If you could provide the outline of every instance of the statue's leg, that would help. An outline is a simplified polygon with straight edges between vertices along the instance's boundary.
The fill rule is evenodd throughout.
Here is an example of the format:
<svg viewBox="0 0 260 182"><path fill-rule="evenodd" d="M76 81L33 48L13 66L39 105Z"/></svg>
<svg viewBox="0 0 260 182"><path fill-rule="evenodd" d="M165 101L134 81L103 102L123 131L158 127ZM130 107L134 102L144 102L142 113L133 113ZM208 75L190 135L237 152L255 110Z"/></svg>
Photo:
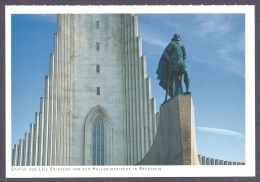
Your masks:
<svg viewBox="0 0 260 182"><path fill-rule="evenodd" d="M180 94L183 94L182 79L182 75L180 75L179 78L179 90Z"/></svg>
<svg viewBox="0 0 260 182"><path fill-rule="evenodd" d="M190 82L188 73L187 68L185 68L181 71L183 71L184 78L184 82L186 87L186 93L190 93Z"/></svg>
<svg viewBox="0 0 260 182"><path fill-rule="evenodd" d="M174 92L174 91L175 87L174 89L175 84L174 83L174 78L173 73L170 74L169 83L169 96L172 97Z"/></svg>
<svg viewBox="0 0 260 182"><path fill-rule="evenodd" d="M180 89L181 83L181 77L176 74L175 77L175 95L178 95L182 93L180 91L181 87Z"/></svg>

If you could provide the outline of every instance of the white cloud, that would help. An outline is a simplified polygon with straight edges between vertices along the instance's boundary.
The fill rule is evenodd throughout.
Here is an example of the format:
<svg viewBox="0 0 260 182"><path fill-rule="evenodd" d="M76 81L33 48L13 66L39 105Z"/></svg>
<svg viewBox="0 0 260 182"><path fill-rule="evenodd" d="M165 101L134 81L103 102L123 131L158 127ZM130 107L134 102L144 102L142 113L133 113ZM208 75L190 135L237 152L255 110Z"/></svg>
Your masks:
<svg viewBox="0 0 260 182"><path fill-rule="evenodd" d="M215 14L213 15L206 15L198 16L196 20L198 23L200 30L200 32L202 35L209 34L213 35L215 37L219 36L221 34L228 32L231 28L232 25L231 22L232 19L231 16L220 16L219 14Z"/></svg>
<svg viewBox="0 0 260 182"><path fill-rule="evenodd" d="M220 41L221 47L220 45L216 51L216 54L219 59L218 61L213 61L216 63L220 66L224 68L225 72L226 71L232 72L243 77L245 76L245 52L244 54L245 49L244 39L244 34L240 34L242 35L234 36L233 35L233 40L229 40L228 42L222 41Z"/></svg>
<svg viewBox="0 0 260 182"><path fill-rule="evenodd" d="M162 48L167 47L165 46L169 43L165 41L164 40L163 35L161 34L156 34L156 32L155 31L151 31L152 27L146 25L142 25L142 28L139 28L139 35L142 37L142 41L151 46L156 46Z"/></svg>
<svg viewBox="0 0 260 182"><path fill-rule="evenodd" d="M227 15L223 16L219 15L204 15L196 17L196 21L199 28L197 32L197 37L205 37L204 41L204 45L208 45L208 52L202 53L204 56L198 61L216 66L228 72L231 72L243 77L244 77L245 73L245 33L243 32L237 33L239 32L234 31L234 24L233 20L232 15Z"/></svg>
<svg viewBox="0 0 260 182"><path fill-rule="evenodd" d="M144 39L142 40L148 44L152 45L153 46L157 46L163 48L165 48L169 42L164 41L158 36L151 34L147 34L149 35L146 35Z"/></svg>
<svg viewBox="0 0 260 182"><path fill-rule="evenodd" d="M179 25L175 23L174 18L174 16L173 16L153 14L145 17L142 16L138 18L142 20L139 23L139 35L143 38L143 42L149 45L149 47L153 47L153 51L160 50L160 54L162 53L163 49L167 46L171 39L174 31Z"/></svg>
<svg viewBox="0 0 260 182"><path fill-rule="evenodd" d="M244 135L241 133L235 131L224 129L215 128L205 127L195 127L200 131L212 133L219 135L223 135L228 136L239 138L241 139L244 138Z"/></svg>
<svg viewBox="0 0 260 182"><path fill-rule="evenodd" d="M232 55L234 55L234 51L227 49L221 49L216 52L220 55L219 56L223 62L222 64L223 68L227 71L229 71L239 75L243 77L245 76L245 68L244 57L238 58L236 58Z"/></svg>

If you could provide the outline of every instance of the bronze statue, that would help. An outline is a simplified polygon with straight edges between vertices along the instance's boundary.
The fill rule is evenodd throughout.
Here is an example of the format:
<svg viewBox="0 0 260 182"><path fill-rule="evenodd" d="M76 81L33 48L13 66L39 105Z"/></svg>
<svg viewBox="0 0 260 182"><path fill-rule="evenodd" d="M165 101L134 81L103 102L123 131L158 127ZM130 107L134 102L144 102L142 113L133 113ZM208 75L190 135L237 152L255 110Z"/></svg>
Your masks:
<svg viewBox="0 0 260 182"><path fill-rule="evenodd" d="M185 63L186 54L185 47L179 43L181 39L178 34L174 34L174 35L170 42L165 49L160 59L158 67L156 72L158 76L157 79L161 80L159 84L166 92L165 102L167 99L167 94L168 96L173 97L180 94L190 94L190 84L188 72L187 67ZM182 76L184 76L184 82L186 87L186 91L185 93L183 92L182 83Z"/></svg>

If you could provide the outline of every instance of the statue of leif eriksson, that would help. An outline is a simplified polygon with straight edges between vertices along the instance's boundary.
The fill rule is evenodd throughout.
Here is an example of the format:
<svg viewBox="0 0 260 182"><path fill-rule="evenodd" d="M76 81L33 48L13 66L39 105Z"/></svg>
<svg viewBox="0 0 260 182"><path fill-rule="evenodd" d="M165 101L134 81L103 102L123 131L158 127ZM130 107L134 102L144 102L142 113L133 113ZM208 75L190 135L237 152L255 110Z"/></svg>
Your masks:
<svg viewBox="0 0 260 182"><path fill-rule="evenodd" d="M158 76L157 79L161 80L160 81L159 85L166 91L165 102L167 99L167 94L171 97L173 97L180 94L190 94L190 82L187 67L185 63L186 53L185 48L182 44L181 46L180 39L181 41L180 35L176 34L174 34L174 35L170 42L165 49L160 59L158 67L156 72ZM182 83L182 77L184 77L184 82L186 87L186 91L185 93L183 92Z"/></svg>

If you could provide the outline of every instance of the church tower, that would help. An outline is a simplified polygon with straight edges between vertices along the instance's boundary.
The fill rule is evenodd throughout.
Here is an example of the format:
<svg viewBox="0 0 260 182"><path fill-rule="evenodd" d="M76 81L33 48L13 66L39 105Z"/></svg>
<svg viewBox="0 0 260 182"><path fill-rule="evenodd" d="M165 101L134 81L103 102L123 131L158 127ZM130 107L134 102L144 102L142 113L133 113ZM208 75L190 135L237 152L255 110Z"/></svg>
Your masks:
<svg viewBox="0 0 260 182"><path fill-rule="evenodd" d="M150 78L146 74L146 58L142 54L142 45L141 38L138 34L137 16L130 14L67 14L58 16L58 31L55 35L55 50L50 56L50 73L45 79L45 95L41 99L41 106L40 111L36 113L35 123L31 124L31 130L20 143L14 146L12 165L18 165L123 165L133 165L142 160L151 147L156 134L159 117L156 113L155 101L151 96Z"/></svg>

